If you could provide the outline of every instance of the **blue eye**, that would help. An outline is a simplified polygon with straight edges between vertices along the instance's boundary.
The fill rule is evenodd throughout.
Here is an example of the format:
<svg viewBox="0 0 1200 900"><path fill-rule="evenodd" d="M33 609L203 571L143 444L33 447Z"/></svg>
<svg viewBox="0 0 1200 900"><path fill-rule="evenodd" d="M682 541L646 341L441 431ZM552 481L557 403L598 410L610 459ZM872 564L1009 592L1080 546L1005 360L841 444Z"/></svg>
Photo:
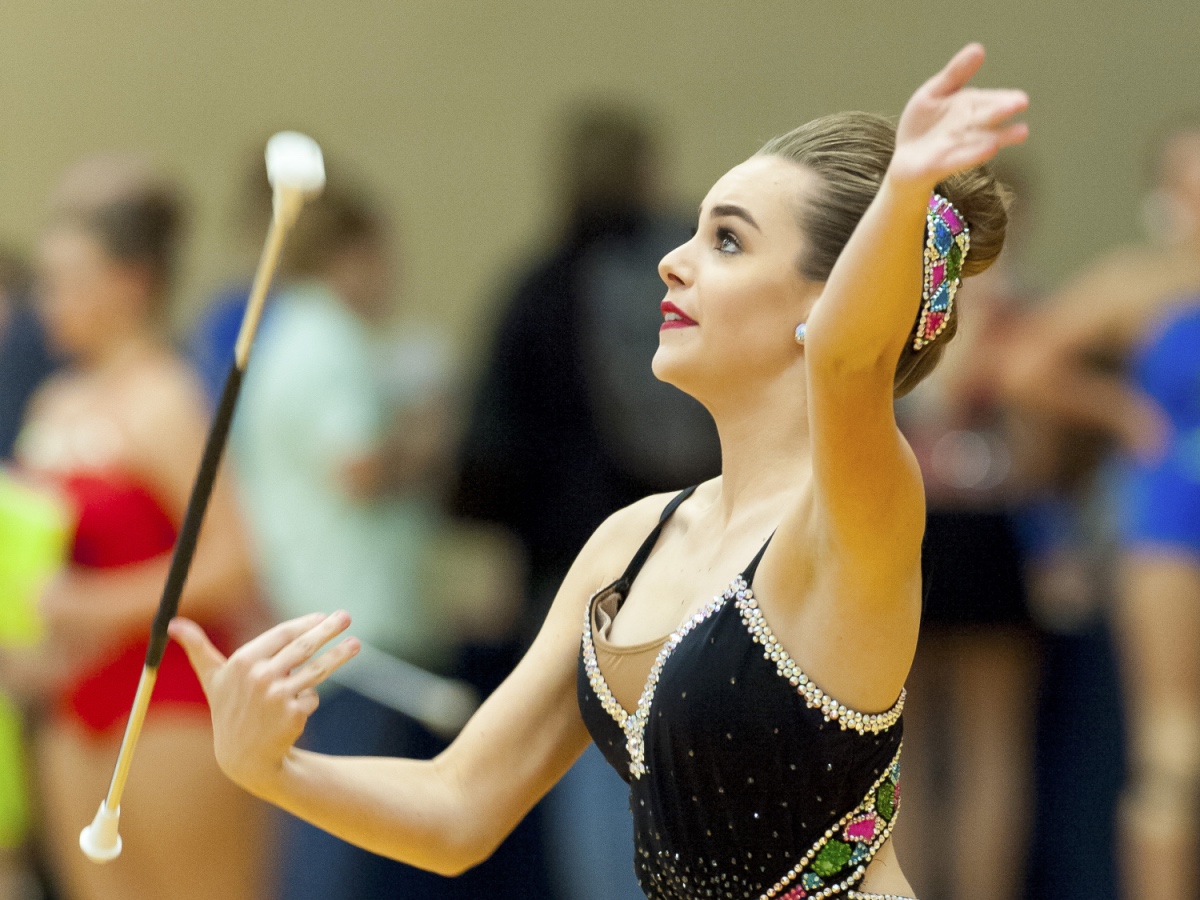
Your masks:
<svg viewBox="0 0 1200 900"><path fill-rule="evenodd" d="M740 243L734 232L727 228L723 227L718 227L716 231L717 243L717 248L720 253L731 254L740 252L741 248Z"/></svg>

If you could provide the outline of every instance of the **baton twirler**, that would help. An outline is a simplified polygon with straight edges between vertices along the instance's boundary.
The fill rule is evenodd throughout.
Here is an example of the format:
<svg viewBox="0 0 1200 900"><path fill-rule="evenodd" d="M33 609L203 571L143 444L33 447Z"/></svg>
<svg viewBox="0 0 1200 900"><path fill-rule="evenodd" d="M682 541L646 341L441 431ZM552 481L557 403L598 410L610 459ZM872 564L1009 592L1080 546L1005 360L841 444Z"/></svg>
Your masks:
<svg viewBox="0 0 1200 900"><path fill-rule="evenodd" d="M167 627L177 611L225 445L252 344L286 235L295 223L306 200L318 195L325 185L324 163L319 146L310 138L294 132L282 132L269 139L266 149L266 168L273 191L273 216L236 343L234 356L207 439L149 639L148 651L108 791L92 823L83 829L79 838L82 851L94 862L108 862L121 854L122 841L118 832L120 803L138 740L168 640Z"/></svg>

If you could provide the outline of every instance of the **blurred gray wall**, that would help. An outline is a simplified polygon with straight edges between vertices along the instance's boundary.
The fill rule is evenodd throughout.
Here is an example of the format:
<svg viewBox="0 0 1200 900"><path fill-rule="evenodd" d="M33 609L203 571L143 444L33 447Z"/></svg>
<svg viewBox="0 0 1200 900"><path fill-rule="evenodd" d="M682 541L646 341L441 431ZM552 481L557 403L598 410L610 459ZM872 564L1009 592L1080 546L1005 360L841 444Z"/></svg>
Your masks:
<svg viewBox="0 0 1200 900"><path fill-rule="evenodd" d="M475 345L513 258L546 238L555 222L549 187L549 129L566 101L598 91L639 102L659 116L668 134L673 185L690 209L717 177L772 135L819 114L852 107L897 114L910 92L966 40L982 39L991 53L981 84L1023 86L1033 95L1031 144L1021 154L1043 189L1035 264L1041 277L1053 283L1107 244L1137 237L1140 183L1147 136L1175 112L1200 108L1200 1L1020 0L1013 2L805 2L801 0L504 0L269 0L105 0L5 0L0 11L0 240L31 248L48 191L63 168L85 152L144 148L184 179L194 194L196 234L180 299L185 313L232 269L226 217L247 152L279 127L304 128L364 173L401 215L408 301L419 311L444 321L467 349Z"/></svg>

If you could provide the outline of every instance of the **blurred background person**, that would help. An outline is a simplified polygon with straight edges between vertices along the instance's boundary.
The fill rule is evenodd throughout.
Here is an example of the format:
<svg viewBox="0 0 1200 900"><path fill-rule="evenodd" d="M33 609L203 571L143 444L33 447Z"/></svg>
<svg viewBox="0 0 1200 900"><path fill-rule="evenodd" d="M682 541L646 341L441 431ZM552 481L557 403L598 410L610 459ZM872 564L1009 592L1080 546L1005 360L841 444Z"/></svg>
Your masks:
<svg viewBox="0 0 1200 900"><path fill-rule="evenodd" d="M1123 553L1116 585L1116 617L1129 728L1129 772L1123 800L1121 861L1128 895L1141 897L1194 896L1197 844L1185 824L1195 814L1200 776L1200 678L1194 670L1195 594L1192 552L1186 535L1195 514L1190 502L1186 439L1192 427L1190 402L1199 389L1179 356L1190 351L1187 316L1176 317L1200 295L1200 125L1185 121L1164 133L1155 151L1145 220L1153 239L1149 245L1114 250L1073 281L1031 323L1005 378L1008 392L1030 410L1094 430L1124 452L1129 470L1120 478L1109 465L1107 483L1124 482L1125 490L1108 499L1122 531Z"/></svg>
<svg viewBox="0 0 1200 900"><path fill-rule="evenodd" d="M29 408L15 454L22 472L61 493L74 516L70 561L40 599L48 637L33 653L4 655L4 684L35 710L36 782L40 817L54 874L66 900L101 898L260 898L267 818L264 806L227 783L213 759L208 710L200 687L178 648L167 649L127 790L122 827L127 849L117 861L100 868L78 851L78 834L107 788L146 649L145 635L156 608L207 430L208 408L201 388L164 336L164 323L181 240L182 208L177 189L132 158L108 157L85 161L68 173L56 197L38 249L38 307L50 341L70 364L40 388ZM254 585L230 485L222 479L215 488L182 606L208 621L228 648L238 645L253 610Z"/></svg>
<svg viewBox="0 0 1200 900"><path fill-rule="evenodd" d="M9 461L29 397L55 366L31 303L31 269L17 253L0 250L0 466ZM20 716L17 707L4 694L0 677L0 899L22 900L34 890L30 864L24 848L29 822L27 773ZM0 543L9 544L0 553L0 593L17 590L16 581L24 580L25 560L16 557L18 542L8 527L15 527L22 512L9 506L20 503L20 495L6 489L0 503ZM0 599L0 645L25 642L25 630L18 621L21 613L7 610L9 604L20 602L17 597L5 596Z"/></svg>
<svg viewBox="0 0 1200 900"><path fill-rule="evenodd" d="M1198 844L1189 824L1197 808L1200 785L1200 661L1195 650L1200 642L1200 293L1188 305L1159 318L1132 359L1133 384L1159 406L1169 425L1167 444L1157 459L1128 461L1119 502L1123 550L1120 569L1117 617L1121 630L1124 674L1132 734L1130 779L1124 797L1125 865L1129 895L1152 899L1197 896Z"/></svg>
<svg viewBox="0 0 1200 900"><path fill-rule="evenodd" d="M919 647L908 682L905 740L914 761L905 766L906 817L897 829L913 885L923 900L969 897L973 900L1015 900L1021 893L1029 827L1037 670L1036 635L1027 607L1023 560L1015 515L1023 493L1019 425L997 395L997 373L1030 293L1023 251L1030 225L1020 192L1013 202L1005 248L994 266L959 291L958 339L933 377L898 404L898 420L921 466L928 501L924 549L926 590ZM1020 180L1007 170L996 174L1011 189Z"/></svg>
<svg viewBox="0 0 1200 900"><path fill-rule="evenodd" d="M393 329L397 280L390 248L391 226L376 202L333 177L326 192L304 211L285 248L279 289L257 339L234 427L233 447L244 508L252 528L258 563L274 613L284 619L336 605L349 611L365 644L429 669L444 671L451 662L455 639L449 617L432 605L427 563L438 525L438 478L445 469L450 422L448 353L438 333ZM280 896L286 900L310 898L446 897L461 889L455 882L371 854L289 816L284 823L280 865ZM442 745L416 722L350 690L335 687L325 693L303 736L306 747L324 753L429 757Z"/></svg>
<svg viewBox="0 0 1200 900"><path fill-rule="evenodd" d="M559 235L550 249L522 271L505 302L462 445L456 508L462 516L502 524L516 536L528 563L520 634L494 683L498 683L536 631L569 566L593 530L611 513L647 493L673 490L711 478L719 469L719 448L712 420L697 402L653 377L649 364L657 347L664 289L656 268L661 257L689 238L691 222L668 211L658 137L638 110L612 103L580 104L564 118L558 145ZM570 900L612 900L642 897L630 865L633 842L627 789L593 746L543 802L552 872L559 895Z"/></svg>

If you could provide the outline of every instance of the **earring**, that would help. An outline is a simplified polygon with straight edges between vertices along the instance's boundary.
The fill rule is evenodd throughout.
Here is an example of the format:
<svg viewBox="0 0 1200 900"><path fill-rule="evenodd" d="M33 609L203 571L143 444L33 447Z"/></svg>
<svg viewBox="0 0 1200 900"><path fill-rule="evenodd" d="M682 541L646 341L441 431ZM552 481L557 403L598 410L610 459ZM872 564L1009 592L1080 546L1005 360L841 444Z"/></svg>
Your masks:
<svg viewBox="0 0 1200 900"><path fill-rule="evenodd" d="M794 337L797 344L804 345L805 341L806 327L806 323L802 322L796 326Z"/></svg>

